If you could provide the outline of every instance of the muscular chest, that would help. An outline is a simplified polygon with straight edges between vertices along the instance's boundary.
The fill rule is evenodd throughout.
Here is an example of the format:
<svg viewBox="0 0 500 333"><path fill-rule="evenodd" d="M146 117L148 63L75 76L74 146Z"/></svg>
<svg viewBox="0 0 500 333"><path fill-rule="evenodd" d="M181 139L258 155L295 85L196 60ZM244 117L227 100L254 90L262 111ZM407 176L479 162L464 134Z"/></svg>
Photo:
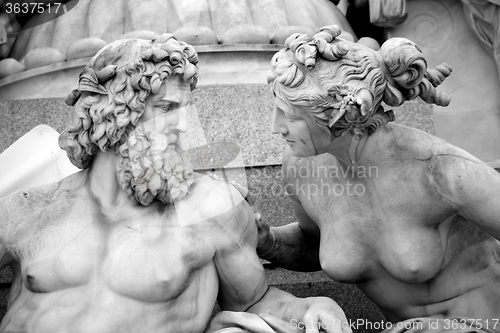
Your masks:
<svg viewBox="0 0 500 333"><path fill-rule="evenodd" d="M30 290L36 292L50 292L62 289L94 285L108 288L121 295L146 301L164 301L177 296L186 288L195 272L208 264L212 258L213 252L208 240L201 237L203 233L202 226L178 226L175 222L175 216L159 218L155 215L128 216L112 223L104 216L92 215L83 215L79 212L69 212L62 218L39 228L38 232L33 232L21 241L19 254L24 285Z"/></svg>
<svg viewBox="0 0 500 333"><path fill-rule="evenodd" d="M183 227L153 223L149 224L126 225L113 231L108 239L108 248L103 260L102 273L108 280L110 287L115 291L137 299L162 301L179 295L189 284L197 271L203 268L212 260L214 252L208 237L204 238L210 231L199 225ZM135 287L131 288L132 283Z"/></svg>

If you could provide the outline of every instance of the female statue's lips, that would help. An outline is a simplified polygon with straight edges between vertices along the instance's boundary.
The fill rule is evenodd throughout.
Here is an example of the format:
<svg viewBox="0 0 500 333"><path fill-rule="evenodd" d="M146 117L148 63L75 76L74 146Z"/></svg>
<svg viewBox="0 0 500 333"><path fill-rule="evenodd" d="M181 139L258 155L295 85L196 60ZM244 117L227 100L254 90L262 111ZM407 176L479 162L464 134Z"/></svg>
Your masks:
<svg viewBox="0 0 500 333"><path fill-rule="evenodd" d="M290 144L294 143L294 141L289 139L283 134L282 133L282 138L289 144Z"/></svg>

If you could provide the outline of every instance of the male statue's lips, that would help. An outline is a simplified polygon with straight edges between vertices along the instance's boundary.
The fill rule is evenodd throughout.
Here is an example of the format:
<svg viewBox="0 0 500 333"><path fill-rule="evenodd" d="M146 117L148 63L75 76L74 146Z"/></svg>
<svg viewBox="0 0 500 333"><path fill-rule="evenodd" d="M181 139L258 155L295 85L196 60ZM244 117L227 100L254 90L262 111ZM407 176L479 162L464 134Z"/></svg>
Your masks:
<svg viewBox="0 0 500 333"><path fill-rule="evenodd" d="M170 133L166 135L168 136L167 137L169 144L173 144L178 142L179 135L177 134Z"/></svg>
<svg viewBox="0 0 500 333"><path fill-rule="evenodd" d="M171 132L167 134L168 146L166 146L170 149L178 150L176 149L180 148L178 147L183 148L179 145L181 144L180 137L179 138L180 133L176 134Z"/></svg>

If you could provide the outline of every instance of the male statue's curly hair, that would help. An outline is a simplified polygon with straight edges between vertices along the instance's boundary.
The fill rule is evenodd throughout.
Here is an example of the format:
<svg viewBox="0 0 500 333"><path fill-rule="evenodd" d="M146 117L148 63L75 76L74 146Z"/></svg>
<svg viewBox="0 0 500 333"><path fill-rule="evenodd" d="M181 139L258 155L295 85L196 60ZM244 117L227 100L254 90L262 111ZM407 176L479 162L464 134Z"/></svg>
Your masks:
<svg viewBox="0 0 500 333"><path fill-rule="evenodd" d="M272 73L267 79L274 94L295 106L303 108L314 115L313 119L327 131L337 137L346 131L354 129L355 135L359 137L365 133L371 134L380 126L394 119L392 111L385 112L380 104L383 102L390 106L400 106L404 101L419 97L428 103L445 106L450 102L450 97L436 89L451 72L451 66L442 64L433 69L427 69L426 61L417 45L405 38L393 38L386 41L378 52L360 44L347 41L337 37L341 32L337 26L328 26L320 29L318 33L312 37L302 34L294 34L285 41L286 48L275 54L271 61Z"/></svg>
<svg viewBox="0 0 500 333"><path fill-rule="evenodd" d="M113 42L103 48L92 58L79 77L79 87L67 98L67 103L75 106L75 114L72 122L59 137L59 144L62 149L66 150L69 158L74 165L82 169L90 167L93 155L99 150L106 151L125 142L129 133L133 130L144 111L146 98L150 95L158 92L163 82L171 75L182 75L184 81L189 82L192 90L196 87L198 76L198 57L194 47L178 40L171 34L165 34L154 40L127 39Z"/></svg>

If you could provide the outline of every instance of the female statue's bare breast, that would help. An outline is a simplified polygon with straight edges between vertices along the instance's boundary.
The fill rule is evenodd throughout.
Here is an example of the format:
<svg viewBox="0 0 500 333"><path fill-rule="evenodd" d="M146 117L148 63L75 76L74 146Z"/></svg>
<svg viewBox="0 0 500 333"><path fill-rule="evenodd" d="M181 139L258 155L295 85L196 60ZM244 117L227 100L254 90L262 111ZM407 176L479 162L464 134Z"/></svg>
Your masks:
<svg viewBox="0 0 500 333"><path fill-rule="evenodd" d="M429 211L421 210L418 203L419 194L398 196L396 187L401 184L400 175L394 174L380 174L378 168L358 167L342 167L332 159L327 172L323 172L317 177L297 177L294 186L294 191L306 212L318 226L321 232L320 258L323 269L335 280L346 282L358 282L370 277L375 267L380 266L398 278L410 282L421 282L429 279L439 271L444 258L443 245L438 228L428 228L422 221L429 217ZM326 156L319 156L323 161L315 161L316 158L301 159L293 164L299 169L306 170L312 175L320 170ZM418 192L420 185L408 183L400 190ZM318 187L320 195L314 195ZM434 217L444 219L446 216ZM427 196L422 193L421 198Z"/></svg>

